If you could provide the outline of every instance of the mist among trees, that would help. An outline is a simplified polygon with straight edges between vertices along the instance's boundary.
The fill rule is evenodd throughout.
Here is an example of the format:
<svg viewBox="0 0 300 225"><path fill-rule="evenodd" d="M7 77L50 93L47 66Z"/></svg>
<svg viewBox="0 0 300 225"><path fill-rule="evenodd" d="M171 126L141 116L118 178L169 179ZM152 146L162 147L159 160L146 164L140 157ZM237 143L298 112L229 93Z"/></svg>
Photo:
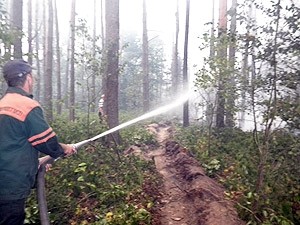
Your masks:
<svg viewBox="0 0 300 225"><path fill-rule="evenodd" d="M170 51L160 36L151 36L148 25L152 18L147 11L150 0L140 1L141 33L123 32L120 17L120 0L102 0L86 1L86 4L92 4L95 10L91 11L93 22L79 16L78 0L69 0L66 16L61 17L58 0L0 0L0 65L13 58L23 58L34 65L35 89L34 96L43 106L47 120L62 131L65 123L74 125L73 129L80 132L73 137L65 131L65 140L75 142L88 137L98 130L113 128L126 120L150 111L160 105L176 100L177 96L190 89L194 95L177 110L157 119L173 121L178 127L179 139L192 150L193 154L213 177L221 181L228 190L225 194L236 203L241 218L249 224L299 224L300 220L300 154L299 150L300 116L300 0L277 0L273 1L249 0L213 0L207 10L211 15L211 20L198 22L206 25L204 30L197 31L197 37L192 36L189 28L194 0L170 1L174 9L172 42ZM105 125L98 125L97 111L99 98L105 94ZM126 142L118 130L108 138L115 148ZM189 43L196 39L201 40L197 50L201 53L201 59L190 53ZM7 87L1 75L0 82L0 95L4 94ZM65 20L69 23L68 32L62 31ZM191 59L200 62L194 66ZM67 32L67 37L60 35ZM63 117L65 121L59 124Z"/></svg>

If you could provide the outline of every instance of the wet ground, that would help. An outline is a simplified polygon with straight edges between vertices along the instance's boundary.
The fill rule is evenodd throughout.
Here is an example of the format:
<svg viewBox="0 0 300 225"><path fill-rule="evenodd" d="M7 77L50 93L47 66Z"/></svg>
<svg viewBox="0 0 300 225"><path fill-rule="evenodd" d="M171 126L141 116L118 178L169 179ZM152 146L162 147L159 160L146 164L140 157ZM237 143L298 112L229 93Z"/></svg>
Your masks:
<svg viewBox="0 0 300 225"><path fill-rule="evenodd" d="M196 160L189 154L188 150L184 148L178 143L172 140L172 128L164 124L151 124L146 128L155 135L160 146L156 149L148 152L144 155L147 158L151 158L155 161L156 168L161 175L163 180L162 188L158 194L160 199L160 207L155 212L155 217L153 225L240 225L245 223L239 219L232 202L228 200L224 197L224 188L214 180L205 175L204 171Z"/></svg>

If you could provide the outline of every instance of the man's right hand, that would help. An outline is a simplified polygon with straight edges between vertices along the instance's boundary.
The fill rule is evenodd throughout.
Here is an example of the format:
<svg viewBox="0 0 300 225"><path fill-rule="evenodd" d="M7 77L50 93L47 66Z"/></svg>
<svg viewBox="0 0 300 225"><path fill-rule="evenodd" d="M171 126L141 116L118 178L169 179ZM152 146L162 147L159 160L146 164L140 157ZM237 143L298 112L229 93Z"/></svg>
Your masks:
<svg viewBox="0 0 300 225"><path fill-rule="evenodd" d="M64 151L65 156L67 157L77 153L77 151L74 145L70 144L66 144L60 143L60 144Z"/></svg>

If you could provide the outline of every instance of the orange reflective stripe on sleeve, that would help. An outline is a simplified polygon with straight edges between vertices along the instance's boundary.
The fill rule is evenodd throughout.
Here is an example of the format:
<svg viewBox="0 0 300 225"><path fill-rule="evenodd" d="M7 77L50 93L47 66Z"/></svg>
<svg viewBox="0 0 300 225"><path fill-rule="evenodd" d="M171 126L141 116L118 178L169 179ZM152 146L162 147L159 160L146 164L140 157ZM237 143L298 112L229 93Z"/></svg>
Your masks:
<svg viewBox="0 0 300 225"><path fill-rule="evenodd" d="M27 140L30 142L31 142L32 146L33 146L43 143L47 142L48 140L56 135L55 132L54 133L51 127L50 128L43 132L33 136Z"/></svg>
<svg viewBox="0 0 300 225"><path fill-rule="evenodd" d="M29 142L31 142L35 140L43 137L47 135L52 132L52 128L50 126L50 128L43 132L39 134L35 135L28 139Z"/></svg>
<svg viewBox="0 0 300 225"><path fill-rule="evenodd" d="M38 140L30 144L32 144L32 146L35 146L39 144L47 142L48 140L56 135L53 131L52 134L48 136L43 139Z"/></svg>

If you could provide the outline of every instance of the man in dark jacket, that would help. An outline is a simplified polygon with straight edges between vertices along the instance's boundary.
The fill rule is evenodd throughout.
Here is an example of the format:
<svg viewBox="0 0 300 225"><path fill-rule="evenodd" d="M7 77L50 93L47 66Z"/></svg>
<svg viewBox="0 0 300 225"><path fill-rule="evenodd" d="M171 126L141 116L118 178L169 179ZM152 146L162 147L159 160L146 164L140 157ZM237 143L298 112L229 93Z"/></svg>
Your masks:
<svg viewBox="0 0 300 225"><path fill-rule="evenodd" d="M42 108L38 102L32 99L33 81L32 68L25 60L13 60L6 63L3 68L3 72L4 78L8 85L8 88L5 94L0 100L0 225L18 225L24 223L25 215L25 202L33 186L34 186L39 164L38 159L38 151L55 158L73 154L75 150L72 145L58 143L57 136L45 120L43 114Z"/></svg>

